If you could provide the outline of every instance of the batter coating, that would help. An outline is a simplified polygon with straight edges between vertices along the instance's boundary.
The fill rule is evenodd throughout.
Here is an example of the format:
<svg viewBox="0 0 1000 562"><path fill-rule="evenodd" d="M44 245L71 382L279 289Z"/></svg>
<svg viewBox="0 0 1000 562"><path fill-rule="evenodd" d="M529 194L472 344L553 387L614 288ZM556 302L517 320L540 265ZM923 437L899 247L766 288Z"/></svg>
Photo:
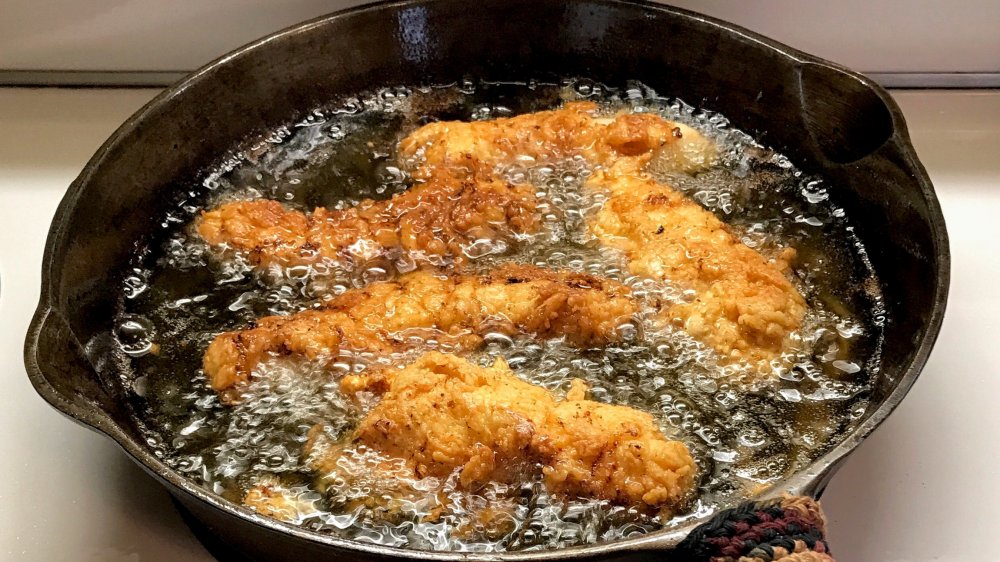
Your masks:
<svg viewBox="0 0 1000 562"><path fill-rule="evenodd" d="M556 110L535 112L507 118L473 122L446 121L430 123L416 130L399 143L399 152L405 158L415 159L434 169L444 168L472 171L511 163L517 158L531 157L537 160L550 160L580 156L595 165L604 166L629 164L637 171L655 155L658 162L674 171L691 172L710 165L715 160L715 147L713 143L686 125L668 121L657 115L641 113L624 113L612 117L600 115L597 104L590 102L571 102Z"/></svg>
<svg viewBox="0 0 1000 562"><path fill-rule="evenodd" d="M664 312L666 317L695 338L706 343L724 357L757 365L760 372L770 372L769 364L788 348L790 335L801 325L806 309L806 302L789 280L790 263L796 252L787 247L772 261L743 244L722 221L679 192L646 176L598 173L587 185L607 192L609 198L591 222L591 230L603 243L624 250L631 273L646 277L667 280L679 287L694 290L696 295L692 301L671 305Z"/></svg>
<svg viewBox="0 0 1000 562"><path fill-rule="evenodd" d="M460 179L446 173L429 173L427 179L388 200L366 200L356 206L341 210L316 209L308 214L287 208L273 200L235 201L203 213L196 226L198 234L211 245L230 248L246 256L255 267L265 269L273 265L283 267L315 263L324 260L365 261L395 250L403 250L416 260L439 264L445 261L463 262L469 247L479 239L512 241L516 235L536 232L539 227L534 190L527 186L514 186L496 179L468 178Z"/></svg>
<svg viewBox="0 0 1000 562"><path fill-rule="evenodd" d="M807 304L788 278L795 250L788 248L772 261L745 245L712 213L667 185L659 184L644 172L653 163L661 170L693 172L713 162L715 145L692 129L668 121L655 114L622 114L612 119L596 117L597 106L589 102L576 102L559 109L482 122L441 122L423 126L400 143L402 154L422 154L427 163L473 169L472 162L488 169L526 155L542 160L581 155L597 168L585 185L606 195L604 206L590 222L591 232L604 244L622 249L629 260L628 268L633 274L668 281L677 287L697 293L693 302L670 305L664 312L667 319L718 352L724 359L749 362L761 376L772 372L770 363L788 349L791 334L801 326Z"/></svg>
<svg viewBox="0 0 1000 562"><path fill-rule="evenodd" d="M566 337L569 342L580 347L599 345L619 338L618 327L629 322L636 309L627 288L616 282L584 274L554 271L527 265L507 264L486 275L464 275L442 276L429 271L416 271L389 282L375 283L363 289L349 291L333 299L322 309L305 311L289 316L273 316L260 319L255 328L220 334L208 347L202 363L215 391L239 391L239 386L248 380L253 369L268 353L300 354L310 358L333 356L341 349L388 352L406 349L408 335L431 332L439 342L451 344L455 349L473 349L482 343L482 336L490 332L508 334L529 333L544 337Z"/></svg>
<svg viewBox="0 0 1000 562"><path fill-rule="evenodd" d="M666 439L649 414L627 407L599 403L585 399L586 386L578 379L564 400L558 400L547 389L519 380L501 359L487 369L454 356L431 352L388 377L388 386L382 376L370 390L384 393L379 403L366 415L346 443L326 443L316 431L306 449L312 467L321 475L335 475L345 447L363 446L395 459L403 459L417 477L446 477L457 469L461 487L473 489L489 481L518 482L540 465L546 487L554 493L602 499L647 511L658 511L667 515L681 508L695 487L696 466L684 443Z"/></svg>
<svg viewBox="0 0 1000 562"><path fill-rule="evenodd" d="M258 479L255 485L250 488L244 496L242 504L265 516L284 521L299 523L304 519L316 513L317 509L313 503L297 499L295 493L276 476L268 474Z"/></svg>

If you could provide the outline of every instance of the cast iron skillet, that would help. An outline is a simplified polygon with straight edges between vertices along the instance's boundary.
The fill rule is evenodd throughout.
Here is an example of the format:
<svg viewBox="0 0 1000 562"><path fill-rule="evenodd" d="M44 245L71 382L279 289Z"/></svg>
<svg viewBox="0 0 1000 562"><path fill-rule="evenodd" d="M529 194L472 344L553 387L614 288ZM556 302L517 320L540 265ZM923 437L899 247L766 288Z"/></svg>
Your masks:
<svg viewBox="0 0 1000 562"><path fill-rule="evenodd" d="M686 11L638 1L588 0L568 3L555 0L411 0L363 6L295 26L228 54L163 92L122 125L93 157L65 195L51 226L45 253L40 302L26 339L25 360L31 381L41 396L66 415L111 437L138 463L169 490L202 538L209 538L214 552L229 559L302 560L313 558L463 560L552 560L657 556L684 537L689 528L608 543L546 552L479 555L423 552L355 543L261 517L185 480L150 453L129 412L119 370L109 351L92 343L111 330L124 269L137 241L145 239L186 188L240 140L269 131L335 99L385 86L450 83L467 76L496 81L552 80L580 75L614 85L637 79L657 91L726 115L735 125L791 158L802 170L828 179L834 200L848 211L880 277L889 317L882 366L865 418L837 447L777 487L776 492L819 495L845 457L898 405L922 369L941 325L949 281L949 253L944 221L930 182L911 145L900 110L885 91L865 77L731 25Z"/></svg>

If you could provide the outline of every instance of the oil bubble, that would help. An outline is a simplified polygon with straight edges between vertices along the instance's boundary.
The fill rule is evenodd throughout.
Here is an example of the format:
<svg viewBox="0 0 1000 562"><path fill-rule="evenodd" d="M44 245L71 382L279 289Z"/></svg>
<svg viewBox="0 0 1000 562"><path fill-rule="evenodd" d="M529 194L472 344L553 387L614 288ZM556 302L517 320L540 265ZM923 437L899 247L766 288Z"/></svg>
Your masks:
<svg viewBox="0 0 1000 562"><path fill-rule="evenodd" d="M152 322L144 316L133 314L128 314L120 316L115 327L114 335L122 351L127 355L133 357L141 357L153 351L155 334Z"/></svg>

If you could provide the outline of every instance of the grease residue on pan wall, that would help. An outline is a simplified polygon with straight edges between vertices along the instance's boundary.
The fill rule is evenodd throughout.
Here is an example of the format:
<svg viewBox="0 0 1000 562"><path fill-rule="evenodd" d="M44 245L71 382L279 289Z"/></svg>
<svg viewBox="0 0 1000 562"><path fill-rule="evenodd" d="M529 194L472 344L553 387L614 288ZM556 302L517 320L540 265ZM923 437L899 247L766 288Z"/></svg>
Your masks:
<svg viewBox="0 0 1000 562"><path fill-rule="evenodd" d="M236 503L258 478L277 474L303 505L303 527L358 540L423 549L482 551L539 549L612 540L676 525L693 515L705 515L760 492L831 448L865 411L870 382L878 371L884 314L876 277L844 211L832 200L832 188L730 126L724 116L701 111L632 83L616 89L581 78L560 84L488 84L470 80L437 88L394 88L332 103L228 156L220 155L220 162L162 222L159 238L149 242L134 258L134 274L124 281L117 333L136 410L152 449L176 470ZM396 140L421 124L438 119L486 119L553 107L570 99L587 99L629 110L655 112L698 129L721 144L720 164L693 177L678 175L662 178L729 223L745 244L764 253L789 244L798 250L794 281L811 305L799 337L805 351L769 385L743 383L702 345L679 331L652 328L644 319L627 330L623 343L584 353L563 343L493 334L471 360L485 365L502 356L523 379L562 393L574 377L588 381L594 400L636 407L653 415L666 435L689 444L705 476L689 513L668 520L594 500L552 497L532 478L520 486L493 485L472 493L456 489L453 480L410 482L427 496L398 503L390 514L359 501L379 492L353 482L336 483L320 494L300 456L306 433L316 423L326 424L328 433L344 434L363 412L339 392L340 374L362 371L373 357L347 353L332 362L277 358L261 364L248 394L239 406L222 406L201 372L201 356L215 333L244 327L263 315L292 313L318 304L324 296L392 277L413 266L405 259L377 259L363 265L274 269L259 277L238 256L216 255L193 235L189 225L202 209L233 199L269 197L300 209L349 207L364 198L385 198L406 189L409 180L394 151ZM599 247L583 226L602 200L581 187L590 170L579 160L516 165L505 171L510 181L532 183L549 207L541 232L511 244L482 241L469 254L472 269L487 270L503 261L518 261L606 276L628 284L644 303L685 300L684 290L629 274L619 253ZM483 525L477 505L512 502L502 526ZM449 507L442 516L441 497L448 497ZM365 470L360 454L353 470Z"/></svg>

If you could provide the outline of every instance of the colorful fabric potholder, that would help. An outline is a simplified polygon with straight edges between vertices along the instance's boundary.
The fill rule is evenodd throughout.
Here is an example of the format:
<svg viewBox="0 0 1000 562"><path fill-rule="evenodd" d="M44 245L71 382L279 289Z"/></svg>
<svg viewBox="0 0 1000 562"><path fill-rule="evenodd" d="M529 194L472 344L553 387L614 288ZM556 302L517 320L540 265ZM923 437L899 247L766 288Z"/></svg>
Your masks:
<svg viewBox="0 0 1000 562"><path fill-rule="evenodd" d="M746 503L736 508L725 510L697 528L678 545L676 553L680 559L711 562L833 562L825 537L825 520L818 501L806 496L787 496L780 499Z"/></svg>

